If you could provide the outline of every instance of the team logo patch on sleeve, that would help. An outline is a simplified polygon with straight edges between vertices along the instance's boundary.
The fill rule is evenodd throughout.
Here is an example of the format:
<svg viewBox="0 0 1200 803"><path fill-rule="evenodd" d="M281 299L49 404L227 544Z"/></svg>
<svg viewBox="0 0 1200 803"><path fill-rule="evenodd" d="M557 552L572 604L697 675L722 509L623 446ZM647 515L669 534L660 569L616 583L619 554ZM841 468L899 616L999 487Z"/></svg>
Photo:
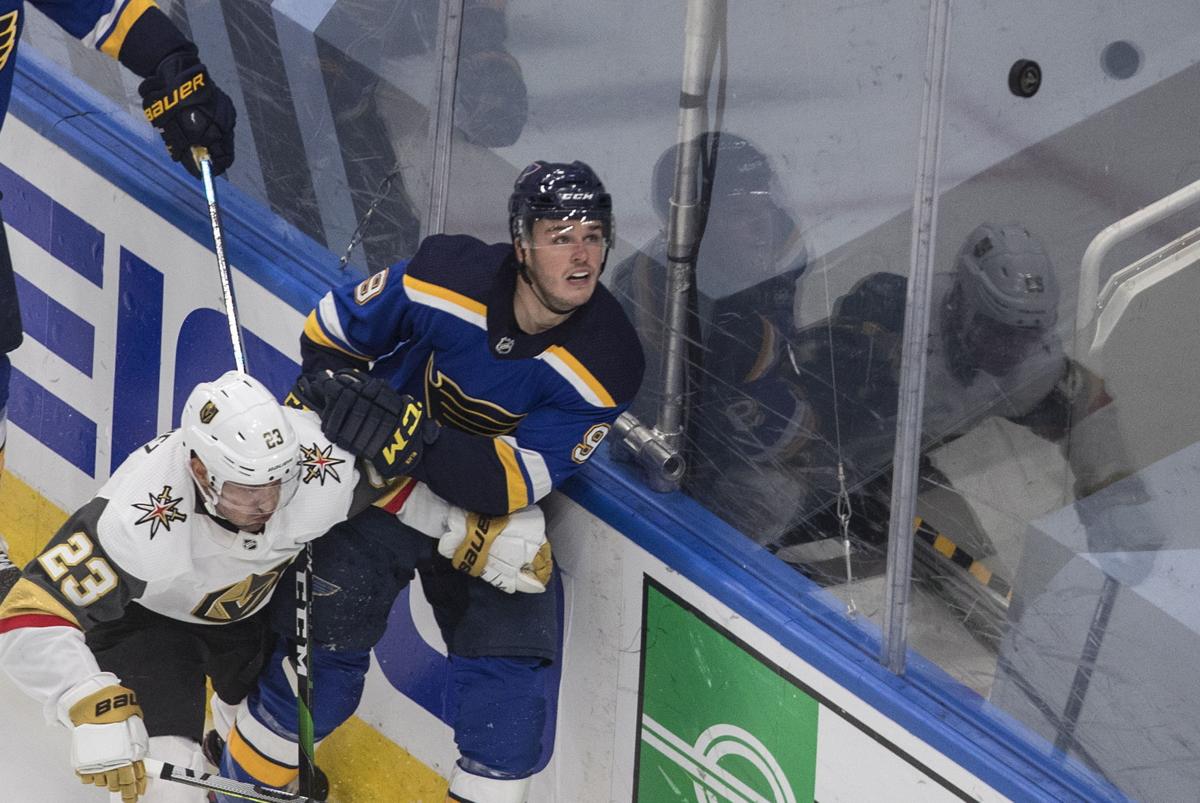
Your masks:
<svg viewBox="0 0 1200 803"><path fill-rule="evenodd" d="M182 497L171 497L171 486L166 485L158 495L148 492L149 504L133 504L133 508L143 511L144 515L133 523L137 525L150 523L150 540L155 537L160 526L169 533L171 522L184 522L188 516L177 509L177 505L182 501Z"/></svg>
<svg viewBox="0 0 1200 803"><path fill-rule="evenodd" d="M300 464L307 470L302 480L306 484L316 480L323 487L326 477L340 483L341 479L336 467L346 461L332 456L332 444L328 445L323 449L315 442L311 447L300 446L302 459Z"/></svg>
<svg viewBox="0 0 1200 803"><path fill-rule="evenodd" d="M386 284L389 272L387 268L381 271L372 275L357 285L354 292L355 301L359 306L363 305L382 292Z"/></svg>

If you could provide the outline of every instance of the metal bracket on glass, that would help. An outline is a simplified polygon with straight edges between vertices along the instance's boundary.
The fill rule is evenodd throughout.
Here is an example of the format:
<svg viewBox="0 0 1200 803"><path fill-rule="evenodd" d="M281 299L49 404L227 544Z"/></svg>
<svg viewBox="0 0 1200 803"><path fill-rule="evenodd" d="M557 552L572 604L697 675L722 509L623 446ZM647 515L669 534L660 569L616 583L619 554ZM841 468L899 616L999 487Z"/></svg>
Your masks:
<svg viewBox="0 0 1200 803"><path fill-rule="evenodd" d="M619 416L613 426L613 432L616 438L612 448L622 451L642 467L653 490L660 492L670 492L678 489L685 470L685 461L677 451L668 445L663 434L655 428L641 423L635 416L627 412Z"/></svg>

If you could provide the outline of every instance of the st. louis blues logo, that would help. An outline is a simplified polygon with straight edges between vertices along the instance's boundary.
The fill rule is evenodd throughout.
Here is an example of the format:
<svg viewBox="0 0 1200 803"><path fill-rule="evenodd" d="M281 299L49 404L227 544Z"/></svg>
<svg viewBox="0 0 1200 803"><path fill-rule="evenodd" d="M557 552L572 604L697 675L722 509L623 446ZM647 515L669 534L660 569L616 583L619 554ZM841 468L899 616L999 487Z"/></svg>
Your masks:
<svg viewBox="0 0 1200 803"><path fill-rule="evenodd" d="M182 522L186 520L187 515L177 510L177 505L182 501L182 497L171 497L172 488L168 485L163 487L162 491L157 495L148 492L149 504L132 504L134 508L143 511L144 515L139 519L135 521L135 525L149 523L151 527L149 539L154 539L160 526L169 533L171 522Z"/></svg>
<svg viewBox="0 0 1200 803"><path fill-rule="evenodd" d="M0 71L7 63L16 43L19 9L0 16Z"/></svg>
<svg viewBox="0 0 1200 803"><path fill-rule="evenodd" d="M322 449L315 443L310 447L300 446L302 459L300 464L307 470L302 480L306 484L316 480L322 487L327 476L335 481L340 482L340 477L335 467L347 461L333 457L331 444Z"/></svg>

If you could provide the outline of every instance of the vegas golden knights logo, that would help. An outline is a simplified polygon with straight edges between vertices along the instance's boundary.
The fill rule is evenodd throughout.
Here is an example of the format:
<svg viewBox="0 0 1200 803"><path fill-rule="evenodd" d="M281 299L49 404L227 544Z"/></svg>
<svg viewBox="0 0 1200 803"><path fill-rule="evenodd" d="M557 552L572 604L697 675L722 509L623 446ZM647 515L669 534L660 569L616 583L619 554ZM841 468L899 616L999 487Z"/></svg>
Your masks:
<svg viewBox="0 0 1200 803"><path fill-rule="evenodd" d="M238 620L253 612L268 599L284 570L290 561L286 561L278 566L260 575L254 574L228 587L208 594L192 611L193 615L213 623L224 624Z"/></svg>
<svg viewBox="0 0 1200 803"><path fill-rule="evenodd" d="M16 45L19 9L0 16L0 70L5 67Z"/></svg>
<svg viewBox="0 0 1200 803"><path fill-rule="evenodd" d="M524 418L526 414L514 414L495 404L466 394L455 381L435 368L432 356L427 364L425 387L431 420L473 434L489 437L494 437L512 434Z"/></svg>
<svg viewBox="0 0 1200 803"><path fill-rule="evenodd" d="M203 405L199 413L199 417L202 423L209 424L215 418L219 411L215 404L210 400Z"/></svg>

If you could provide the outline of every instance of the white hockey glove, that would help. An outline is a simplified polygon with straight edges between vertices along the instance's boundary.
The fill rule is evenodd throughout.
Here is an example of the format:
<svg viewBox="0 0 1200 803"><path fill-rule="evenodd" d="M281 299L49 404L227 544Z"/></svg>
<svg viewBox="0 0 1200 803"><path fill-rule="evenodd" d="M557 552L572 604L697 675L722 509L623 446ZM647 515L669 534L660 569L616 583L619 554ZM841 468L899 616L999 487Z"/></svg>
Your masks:
<svg viewBox="0 0 1200 803"><path fill-rule="evenodd" d="M438 552L450 560L455 568L487 582L505 592L541 593L545 591L553 570L551 547L545 536L545 523L541 509L535 505L516 511L508 516L490 517L453 508L447 523L447 531L439 538Z"/></svg>
<svg viewBox="0 0 1200 803"><path fill-rule="evenodd" d="M117 684L115 676L106 673L89 679L65 693L59 704L60 711L65 711L72 726L72 745L71 756L73 767L83 783L100 787L121 795L121 800L131 803L146 791L146 776L142 760L148 752L148 738L135 692Z"/></svg>
<svg viewBox="0 0 1200 803"><path fill-rule="evenodd" d="M438 551L458 569L483 580L507 593L542 593L552 574L553 564L550 545L546 539L544 517L540 508L535 505L524 508L504 517L489 517L470 513L445 501L421 483L414 489L397 515L402 522L438 540Z"/></svg>

